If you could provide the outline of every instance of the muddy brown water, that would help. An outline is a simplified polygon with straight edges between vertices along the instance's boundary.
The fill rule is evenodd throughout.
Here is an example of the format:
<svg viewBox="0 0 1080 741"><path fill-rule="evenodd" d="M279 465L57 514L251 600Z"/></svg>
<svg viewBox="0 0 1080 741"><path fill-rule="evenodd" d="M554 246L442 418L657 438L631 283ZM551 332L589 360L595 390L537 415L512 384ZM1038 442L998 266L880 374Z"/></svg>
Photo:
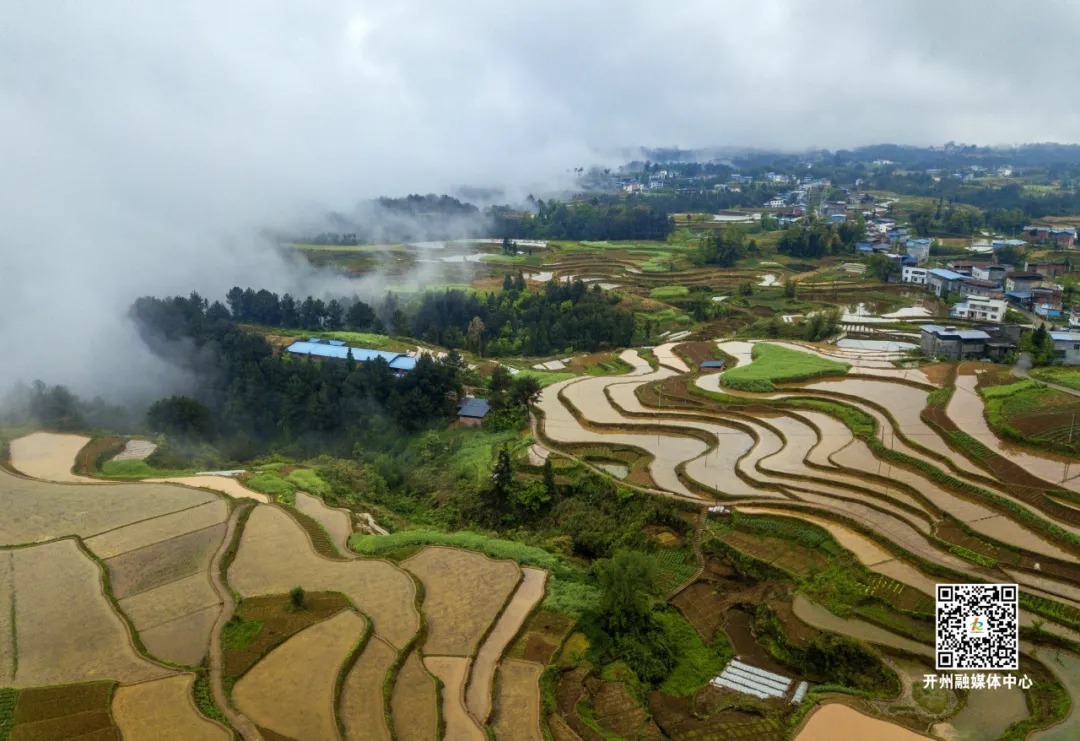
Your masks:
<svg viewBox="0 0 1080 741"><path fill-rule="evenodd" d="M1036 455L1018 446L1008 443L997 436L990 428L984 416L984 402L975 389L978 377L971 375L956 378L956 388L946 409L947 416L962 429L993 450L998 452L1035 475L1074 491L1080 491L1080 466L1050 454Z"/></svg>
<svg viewBox="0 0 1080 741"><path fill-rule="evenodd" d="M933 729L934 733L950 741L981 741L998 738L1007 727L1013 723L1027 718L1029 714L1023 690L1016 688L1002 688L969 691L966 705L949 720L935 725Z"/></svg>
<svg viewBox="0 0 1080 741"><path fill-rule="evenodd" d="M808 720L796 737L796 741L837 741L856 740L863 741L871 739L875 741L922 741L926 737L902 727L864 714L846 705L835 703L829 703L821 706L812 712Z"/></svg>
<svg viewBox="0 0 1080 741"><path fill-rule="evenodd" d="M868 642L894 648L933 658L933 649L929 646L898 635L863 620L836 616L824 607L807 599L801 595L796 595L793 601L793 609L797 617L810 626L859 639Z"/></svg>

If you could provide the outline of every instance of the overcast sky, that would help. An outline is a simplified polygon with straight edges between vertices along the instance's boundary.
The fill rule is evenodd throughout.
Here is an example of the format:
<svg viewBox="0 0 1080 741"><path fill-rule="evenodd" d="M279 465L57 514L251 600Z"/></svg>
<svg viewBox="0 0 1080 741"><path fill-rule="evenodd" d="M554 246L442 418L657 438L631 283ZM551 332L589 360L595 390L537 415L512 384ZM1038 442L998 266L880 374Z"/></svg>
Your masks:
<svg viewBox="0 0 1080 741"><path fill-rule="evenodd" d="M1080 67L1067 32L1080 26L1080 2L857 2L684 0L680 2L414 2L270 2L186 0L182 2L12 0L5 4L0 46L0 339L55 337L69 344L60 349L26 348L0 379L31 373L62 380L83 367L82 386L117 378L115 369L89 356L102 340L128 341L111 321L135 294L166 291L215 290L246 280L286 286L291 270L250 236L258 227L326 208L347 208L359 198L441 190L456 184L501 185L524 191L555 182L570 167L606 162L619 147L735 145L836 148L883 141L926 144L1080 140L1079 104L1066 94Z"/></svg>

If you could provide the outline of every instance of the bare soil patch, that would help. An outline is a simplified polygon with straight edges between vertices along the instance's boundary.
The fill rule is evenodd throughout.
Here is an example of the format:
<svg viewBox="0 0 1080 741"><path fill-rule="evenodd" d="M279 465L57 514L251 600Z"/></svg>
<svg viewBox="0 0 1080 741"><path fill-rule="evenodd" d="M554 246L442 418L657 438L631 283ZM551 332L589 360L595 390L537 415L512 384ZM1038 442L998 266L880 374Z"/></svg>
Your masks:
<svg viewBox="0 0 1080 741"><path fill-rule="evenodd" d="M351 516L346 510L329 507L319 498L306 493L297 491L296 496L296 509L301 513L316 520L326 531L340 554L345 555L349 553L347 542L352 532Z"/></svg>
<svg viewBox="0 0 1080 741"><path fill-rule="evenodd" d="M473 663L466 696L466 703L470 712L481 722L486 722L491 709L491 689L497 663L510 642L518 633L527 617L543 597L547 575L545 571L527 567L522 569L523 578L494 627L482 644Z"/></svg>
<svg viewBox="0 0 1080 741"><path fill-rule="evenodd" d="M143 484L104 483L92 485L50 483L21 478L0 469L0 522L0 545L24 544L64 537L74 534L85 538L132 523L186 509L215 500L215 496L206 492L164 484Z"/></svg>
<svg viewBox="0 0 1080 741"><path fill-rule="evenodd" d="M540 715L541 705L539 685L539 679L544 670L543 666L527 661L509 659L499 664L498 691L495 703L496 707L493 723L496 737L526 741L539 741L543 738L540 728Z"/></svg>
<svg viewBox="0 0 1080 741"><path fill-rule="evenodd" d="M383 681L398 652L388 643L378 636L372 636L346 678L341 692L339 713L344 725L346 741L389 741L391 737L386 724L383 701Z"/></svg>
<svg viewBox="0 0 1080 741"><path fill-rule="evenodd" d="M134 685L120 687L116 690L112 705L113 716L126 741L229 741L233 735L223 727L199 714L192 699L192 687L195 679L193 674L184 674Z"/></svg>
<svg viewBox="0 0 1080 741"><path fill-rule="evenodd" d="M345 561L331 561L316 555L301 527L285 512L273 506L257 506L246 523L237 553L228 573L230 585L244 597L286 593L297 585L311 591L340 591L348 597L360 612L372 620L375 632L397 648L403 647L419 628L419 617L414 607L415 589L411 577L388 561L360 559Z"/></svg>
<svg viewBox="0 0 1080 741"><path fill-rule="evenodd" d="M422 664L416 653L412 652L405 661L398 674L392 693L391 705L395 737L401 741L428 741L437 737L438 716L436 686L434 680L426 673Z"/></svg>
<svg viewBox="0 0 1080 741"><path fill-rule="evenodd" d="M72 471L79 451L91 440L87 436L37 432L11 441L9 445L11 465L25 475L46 481L85 483L93 483L84 478L77 477Z"/></svg>
<svg viewBox="0 0 1080 741"><path fill-rule="evenodd" d="M178 664L192 666L199 666L206 657L209 646L210 636L221 609L221 605L214 605L183 616L152 628L139 630L140 639L148 652L154 656Z"/></svg>
<svg viewBox="0 0 1080 741"><path fill-rule="evenodd" d="M625 683L604 681L591 678L585 683L592 700L597 721L603 729L621 738L637 738L644 731L648 721L647 713L628 692Z"/></svg>
<svg viewBox="0 0 1080 741"><path fill-rule="evenodd" d="M224 677L237 677L243 674L271 651L299 632L350 608L349 602L342 594L333 592L305 594L305 609L297 611L291 609L290 598L288 594L247 598L240 603L233 618L262 623L262 628L250 643L243 647L234 649L226 646L223 651Z"/></svg>
<svg viewBox="0 0 1080 741"><path fill-rule="evenodd" d="M430 656L423 659L427 669L443 683L442 694L442 714L446 727L445 732L446 738L467 741L485 741L486 735L465 707L465 687L468 677L470 660L464 657Z"/></svg>
<svg viewBox="0 0 1080 741"><path fill-rule="evenodd" d="M334 706L336 678L339 668L362 635L366 621L354 611L346 610L297 634L269 654L238 681L233 689L233 698L238 709L259 725L299 741L321 741L338 737Z"/></svg>
<svg viewBox="0 0 1080 741"><path fill-rule="evenodd" d="M173 671L143 659L133 649L127 627L102 592L102 574L96 564L81 552L73 540L63 540L14 551L14 579L19 660L14 685L20 687L63 684L99 679L112 679L128 683L169 676Z"/></svg>
<svg viewBox="0 0 1080 741"><path fill-rule="evenodd" d="M102 559L108 559L120 554L224 522L228 515L228 506L223 500L215 500L194 507L111 530L86 540L87 547Z"/></svg>
<svg viewBox="0 0 1080 741"><path fill-rule="evenodd" d="M120 599L173 582L179 579L206 571L213 555L220 545L227 526L222 523L125 553L105 561L109 570L112 590L116 597Z"/></svg>
<svg viewBox="0 0 1080 741"><path fill-rule="evenodd" d="M429 655L471 656L475 653L480 639L522 577L520 566L510 561L495 561L482 554L458 549L429 546L402 563L403 567L415 574L424 585L423 611L427 619L428 631L424 652Z"/></svg>
<svg viewBox="0 0 1080 741"><path fill-rule="evenodd" d="M66 715L74 715L97 711L107 713L115 686L113 681L101 681L49 687L35 688L20 691L13 719L16 724L22 724L54 719Z"/></svg>
<svg viewBox="0 0 1080 741"><path fill-rule="evenodd" d="M507 653L507 657L536 662L546 666L550 663L575 622L575 619L564 614L541 609L532 615L526 623L519 636Z"/></svg>
<svg viewBox="0 0 1080 741"><path fill-rule="evenodd" d="M666 736L680 741L694 739L738 739L742 741L784 741L788 737L781 720L748 712L742 712L732 706L737 702L737 696L706 685L695 697L675 698L654 691L650 696L649 705L654 720Z"/></svg>

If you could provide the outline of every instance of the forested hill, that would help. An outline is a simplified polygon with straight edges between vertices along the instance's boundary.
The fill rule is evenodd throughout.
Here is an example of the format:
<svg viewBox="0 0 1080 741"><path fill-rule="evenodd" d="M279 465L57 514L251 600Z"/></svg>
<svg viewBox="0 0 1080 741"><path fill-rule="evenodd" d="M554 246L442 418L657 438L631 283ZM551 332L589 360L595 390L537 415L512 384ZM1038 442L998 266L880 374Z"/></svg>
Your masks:
<svg viewBox="0 0 1080 741"><path fill-rule="evenodd" d="M211 305L196 293L187 298L139 298L130 310L142 337L157 354L197 375L197 400L207 408L221 448L229 458L251 457L282 445L309 452L319 451L346 454L358 443L380 448L399 431L410 432L449 419L455 414L463 365L456 353L441 361L423 355L415 370L397 379L385 361L374 360L355 367L343 362L319 362L274 356L265 338L243 331L219 302Z"/></svg>
<svg viewBox="0 0 1080 741"><path fill-rule="evenodd" d="M456 290L424 293L419 299L405 301L390 293L377 307L356 299L323 301L309 296L302 301L287 294L280 296L270 291L232 288L227 295L228 308L216 301L205 310L206 317L299 330L342 330L386 332L422 340L451 349L467 349L490 356L543 355L573 351L593 351L632 345L635 326L633 315L619 297L578 281L566 283L551 281L538 291L529 290L520 274L505 281L504 290L495 294Z"/></svg>

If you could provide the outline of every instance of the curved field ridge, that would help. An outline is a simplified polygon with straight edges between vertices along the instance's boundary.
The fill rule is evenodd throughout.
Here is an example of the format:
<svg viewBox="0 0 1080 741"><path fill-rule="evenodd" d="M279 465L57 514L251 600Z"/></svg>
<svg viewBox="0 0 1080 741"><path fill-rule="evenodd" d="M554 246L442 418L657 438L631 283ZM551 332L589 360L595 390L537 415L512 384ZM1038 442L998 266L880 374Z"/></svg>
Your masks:
<svg viewBox="0 0 1080 741"><path fill-rule="evenodd" d="M379 636L371 636L362 653L345 679L340 700L339 715L344 726L346 741L390 741L391 737L386 722L384 710L383 683L386 674L397 656L397 651Z"/></svg>
<svg viewBox="0 0 1080 741"><path fill-rule="evenodd" d="M391 705L394 728L394 737L399 741L430 741L437 737L438 721L437 692L435 683L425 670L415 651L406 658L399 672L392 693Z"/></svg>
<svg viewBox="0 0 1080 741"><path fill-rule="evenodd" d="M306 533L289 514L273 505L257 505L246 523L236 555L228 574L229 585L243 596L282 594L299 585L310 591L337 591L345 593L357 609L372 620L374 632L400 650L419 629L419 617L414 606L415 587L410 576L388 561L360 559L349 561L332 561L315 554Z"/></svg>
<svg viewBox="0 0 1080 741"><path fill-rule="evenodd" d="M465 706L465 685L469 671L469 659L462 657L430 656L423 659L427 669L443 683L442 696L442 711L446 726L445 738L457 741L485 741L486 735L477 722L469 713Z"/></svg>
<svg viewBox="0 0 1080 741"><path fill-rule="evenodd" d="M492 685L497 664L512 639L516 636L527 617L544 596L547 572L539 569L524 567L522 580L496 624L480 648L473 664L466 694L466 704L470 713L482 723L486 722L491 711L491 699Z"/></svg>
<svg viewBox="0 0 1080 741"><path fill-rule="evenodd" d="M831 702L812 711L807 722L795 737L796 741L837 741L837 739L874 739L874 741L925 741L926 737L902 727L865 715L846 705Z"/></svg>
<svg viewBox="0 0 1080 741"><path fill-rule="evenodd" d="M127 627L103 593L101 572L96 564L80 550L72 538L13 551L13 578L15 601L15 630L18 648L18 665L12 685L20 687L66 684L104 679L130 683L170 676L174 671L141 658L133 648Z"/></svg>
<svg viewBox="0 0 1080 741"><path fill-rule="evenodd" d="M161 482L172 483L190 487L209 489L220 492L230 497L238 499L248 498L267 504L270 500L267 495L247 488L235 479L227 476L211 475L192 475L194 476L171 477L155 479L144 479L143 482Z"/></svg>
<svg viewBox="0 0 1080 741"><path fill-rule="evenodd" d="M334 707L337 672L362 634L366 623L361 616L350 610L345 610L300 632L272 651L241 678L234 687L233 698L238 709L258 725L299 741L321 741L339 738Z"/></svg>
<svg viewBox="0 0 1080 741"><path fill-rule="evenodd" d="M419 578L424 587L423 611L427 620L427 635L424 645L425 655L473 656L479 642L522 577L521 567L511 561L497 561L476 552L430 545L400 564Z"/></svg>
<svg viewBox="0 0 1080 741"><path fill-rule="evenodd" d="M174 663L198 666L205 656L209 645L210 631L222 604L220 598L212 586L205 570L192 575L128 597L118 602L119 606L128 616L139 633L145 647L153 655Z"/></svg>
<svg viewBox="0 0 1080 741"><path fill-rule="evenodd" d="M514 659L503 661L499 668L498 693L494 723L494 731L497 739L513 739L517 741L542 741L543 737L540 728L540 717L541 703L539 681L545 667L533 662Z"/></svg>
<svg viewBox="0 0 1080 741"><path fill-rule="evenodd" d="M225 522L228 515L228 506L224 500L214 500L194 507L111 530L86 540L86 546L100 558L105 559L181 535Z"/></svg>
<svg viewBox="0 0 1080 741"><path fill-rule="evenodd" d="M78 452L90 441L89 437L77 435L36 432L9 442L11 465L20 472L28 476L46 481L76 483L93 483L92 479L75 476L72 471Z"/></svg>
<svg viewBox="0 0 1080 741"><path fill-rule="evenodd" d="M112 714L126 741L229 741L233 735L223 727L199 714L192 700L192 687L194 683L194 674L185 674L117 688L113 697Z"/></svg>
<svg viewBox="0 0 1080 741"><path fill-rule="evenodd" d="M929 646L898 635L863 620L838 617L825 608L797 594L792 603L794 614L804 623L818 629L855 637L865 641L895 648L931 658L934 656L933 649Z"/></svg>
<svg viewBox="0 0 1080 741"><path fill-rule="evenodd" d="M74 535L86 538L127 525L215 501L215 496L207 492L166 484L137 483L63 484L20 478L0 469L0 546L39 542Z"/></svg>
<svg viewBox="0 0 1080 741"><path fill-rule="evenodd" d="M336 549L343 555L349 555L348 540L353 531L351 517L347 510L329 507L322 499L301 491L297 491L295 497L297 511L312 518L321 525L327 532Z"/></svg>

